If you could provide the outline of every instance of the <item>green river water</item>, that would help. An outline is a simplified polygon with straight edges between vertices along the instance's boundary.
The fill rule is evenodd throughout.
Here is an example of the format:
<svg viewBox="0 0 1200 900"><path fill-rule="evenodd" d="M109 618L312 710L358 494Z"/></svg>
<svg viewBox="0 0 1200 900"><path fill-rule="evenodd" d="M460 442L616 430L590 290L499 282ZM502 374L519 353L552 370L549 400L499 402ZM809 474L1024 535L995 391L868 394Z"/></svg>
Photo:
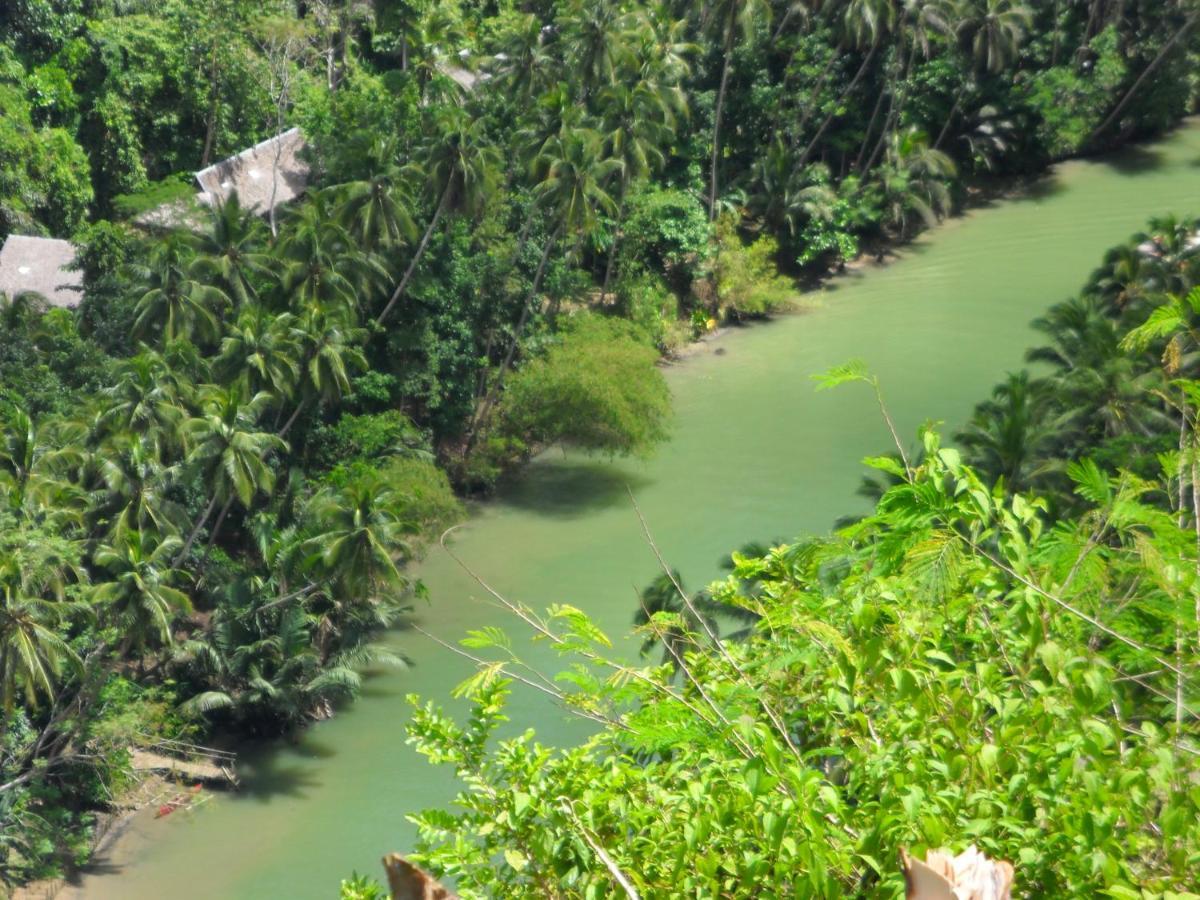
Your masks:
<svg viewBox="0 0 1200 900"><path fill-rule="evenodd" d="M863 507L855 493L863 456L888 449L888 435L865 387L814 394L809 375L857 356L881 377L891 412L906 437L926 419L942 420L952 432L1007 371L1020 367L1035 315L1076 291L1107 249L1160 213L1200 211L1200 125L1194 122L1164 141L1103 160L1063 164L1025 196L979 209L933 231L889 267L870 267L834 282L808 313L728 333L668 372L677 414L672 441L648 461L603 462L553 451L536 460L497 500L480 507L454 540L458 555L504 593L538 608L564 601L585 609L613 634L625 633L635 608L634 590L658 571L625 490L632 489L665 556L694 588L717 576L720 557L750 539L772 540L827 530L837 517ZM410 670L373 675L357 705L288 744L243 753L243 790L160 820L141 814L70 897L92 900L315 900L335 897L339 880L354 870L379 875L381 854L410 849L415 835L404 814L449 801L455 786L448 772L431 767L403 742L409 691L444 702L471 666L413 631L387 637L415 663ZM417 611L423 628L451 642L470 628L493 623L521 632L439 548L418 568L433 601ZM520 726L532 725L550 742L571 740L587 732L539 696L518 692L510 712Z"/></svg>

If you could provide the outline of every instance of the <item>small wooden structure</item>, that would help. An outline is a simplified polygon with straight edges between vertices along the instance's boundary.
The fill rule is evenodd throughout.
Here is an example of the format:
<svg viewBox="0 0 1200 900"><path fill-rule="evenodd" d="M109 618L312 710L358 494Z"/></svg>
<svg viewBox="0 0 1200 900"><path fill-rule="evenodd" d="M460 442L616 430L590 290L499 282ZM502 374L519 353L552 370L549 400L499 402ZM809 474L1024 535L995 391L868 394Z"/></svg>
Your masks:
<svg viewBox="0 0 1200 900"><path fill-rule="evenodd" d="M238 781L235 770L236 755L230 752L195 746L176 741L160 740L147 747L130 747L131 766L135 771L150 772L171 775L186 781L237 787Z"/></svg>
<svg viewBox="0 0 1200 900"><path fill-rule="evenodd" d="M65 240L30 236L10 235L0 249L0 292L5 293L10 299L21 293L30 292L40 295L52 306L67 308L76 307L82 298L82 277L80 272L69 269L75 260L76 252L75 246Z"/></svg>

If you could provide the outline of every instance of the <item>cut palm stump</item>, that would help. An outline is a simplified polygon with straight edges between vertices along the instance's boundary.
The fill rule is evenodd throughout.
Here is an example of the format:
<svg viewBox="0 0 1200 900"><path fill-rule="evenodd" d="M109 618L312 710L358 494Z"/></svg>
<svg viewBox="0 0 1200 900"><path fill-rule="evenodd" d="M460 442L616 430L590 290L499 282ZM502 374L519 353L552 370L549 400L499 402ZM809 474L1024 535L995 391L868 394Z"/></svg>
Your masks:
<svg viewBox="0 0 1200 900"><path fill-rule="evenodd" d="M427 873L410 863L397 853L391 853L384 857L382 862L387 874L392 900L458 900L457 896L443 886Z"/></svg>
<svg viewBox="0 0 1200 900"><path fill-rule="evenodd" d="M973 845L956 857L944 850L931 850L923 861L910 856L902 848L901 861L905 879L907 900L1010 900L1015 868L1008 862L990 860Z"/></svg>

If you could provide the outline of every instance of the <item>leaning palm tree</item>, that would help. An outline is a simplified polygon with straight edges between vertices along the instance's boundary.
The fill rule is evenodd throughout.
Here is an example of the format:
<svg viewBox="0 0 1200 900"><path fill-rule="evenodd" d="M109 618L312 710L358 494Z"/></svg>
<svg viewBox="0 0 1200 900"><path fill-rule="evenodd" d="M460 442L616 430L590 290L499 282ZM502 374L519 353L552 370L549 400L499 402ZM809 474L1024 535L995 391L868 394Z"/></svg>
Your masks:
<svg viewBox="0 0 1200 900"><path fill-rule="evenodd" d="M714 114L711 151L709 206L710 221L716 219L719 182L719 165L721 157L721 130L725 97L727 92L733 54L739 34L743 40L749 40L758 24L770 17L771 7L765 0L721 0L708 8L708 19L711 29L720 35L722 46L722 67Z"/></svg>
<svg viewBox="0 0 1200 900"><path fill-rule="evenodd" d="M12 711L17 695L22 696L29 707L36 707L39 695L52 699L58 679L66 667L79 665L79 661L73 650L60 636L55 627L71 607L61 601L62 591L49 598L33 576L38 567L30 565L30 555L37 552L37 547L27 547L0 553L0 709L6 714Z"/></svg>
<svg viewBox="0 0 1200 900"><path fill-rule="evenodd" d="M403 274L376 320L376 325L381 325L404 295L434 233L445 215L457 213L477 214L494 188L500 166L500 156L494 145L487 139L483 119L472 120L458 107L442 107L435 114L432 126L434 136L421 148L420 161L431 195L438 197L436 205L422 237Z"/></svg>
<svg viewBox="0 0 1200 900"><path fill-rule="evenodd" d="M185 542L180 545L172 567L179 567L219 502L224 504L209 537L210 545L214 542L220 527L235 499L248 508L256 495L270 493L274 484L274 472L269 463L270 454L287 446L281 438L260 429L260 418L272 402L271 395L264 391L246 398L239 384L227 388L209 387L200 399L200 414L185 422L182 429L189 449L188 464L203 473L211 498L192 528Z"/></svg>
<svg viewBox="0 0 1200 900"><path fill-rule="evenodd" d="M120 630L122 637L121 652L171 644L171 625L174 615L191 609L190 598L171 584L179 576L170 560L180 546L179 538L170 536L160 539L147 532L128 530L119 535L114 544L101 544L94 553L93 561L109 580L96 584L94 599L104 611L108 622Z"/></svg>

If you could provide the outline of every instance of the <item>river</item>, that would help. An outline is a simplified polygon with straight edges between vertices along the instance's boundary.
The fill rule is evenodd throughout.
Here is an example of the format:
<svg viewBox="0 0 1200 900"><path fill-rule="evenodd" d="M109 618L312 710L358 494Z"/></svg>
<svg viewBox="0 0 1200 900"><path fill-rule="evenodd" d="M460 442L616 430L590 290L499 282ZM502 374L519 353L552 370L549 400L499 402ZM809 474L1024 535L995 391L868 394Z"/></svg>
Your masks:
<svg viewBox="0 0 1200 900"><path fill-rule="evenodd" d="M926 420L941 420L953 432L1007 371L1018 368L1033 336L1028 323L1049 306L1075 292L1107 249L1160 213L1200 211L1200 124L1193 122L1167 139L1101 160L1063 163L1020 198L995 203L945 223L905 251L895 264L853 272L819 293L810 312L720 335L709 348L667 371L677 412L672 440L648 461L600 461L552 450L535 461L496 500L480 507L454 540L455 553L505 594L538 608L563 601L583 608L615 636L627 631L635 606L634 591L658 572L626 492L632 489L664 554L694 589L717 576L720 557L750 539L770 540L826 531L837 517L864 508L856 494L863 456L887 450L889 439L868 391L860 385L814 394L810 374L859 356L880 376L890 410L905 437ZM93 900L325 900L336 897L338 881L355 870L380 876L380 855L411 848L415 832L404 816L426 806L447 805L455 787L449 772L433 768L405 744L406 693L448 702L451 687L471 672L470 664L410 630L386 638L414 662L411 670L373 674L356 706L306 732L295 743L265 747L243 755L244 789L161 821L142 813L87 877L63 896ZM418 569L433 599L416 611L423 627L449 642L486 623L522 630L491 604L446 553L435 547ZM532 726L549 742L571 741L586 732L540 696L518 691L510 712L519 727ZM554 669L542 649L518 644L522 652ZM627 641L618 652L635 654Z"/></svg>

